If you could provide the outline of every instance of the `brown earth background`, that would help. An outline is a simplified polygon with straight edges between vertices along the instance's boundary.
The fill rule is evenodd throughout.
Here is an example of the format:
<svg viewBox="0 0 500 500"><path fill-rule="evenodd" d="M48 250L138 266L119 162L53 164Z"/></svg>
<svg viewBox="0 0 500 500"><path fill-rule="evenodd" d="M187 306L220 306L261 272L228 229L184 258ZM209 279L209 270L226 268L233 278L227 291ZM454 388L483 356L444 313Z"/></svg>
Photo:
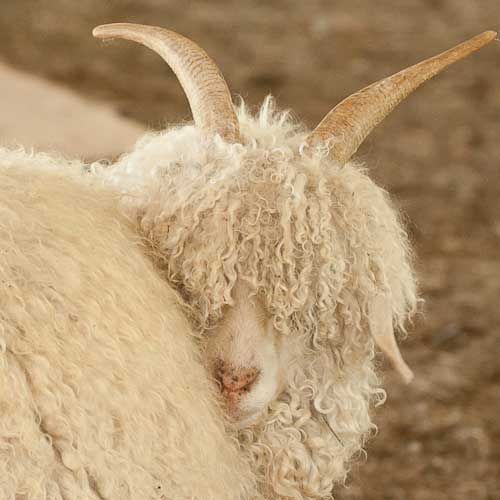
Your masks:
<svg viewBox="0 0 500 500"><path fill-rule="evenodd" d="M336 499L395 500L500 500L500 42L493 42L488 48L453 67L418 91L374 132L358 154L368 163L374 178L389 190L405 214L416 252L424 309L402 351L417 375L415 382L405 388L391 371L385 372L389 401L377 410L378 436L367 445L368 459L360 458L348 482L348 489L339 489ZM292 108L297 117L313 127L336 102L353 91L487 29L500 29L500 2L496 0L324 0L212 1L164 0L2 0L0 7L0 59L13 66L60 83L85 95L111 104L124 116L137 119L153 129L190 118L188 105L173 74L154 53L126 42L101 43L91 38L91 27L105 22L130 21L166 26L193 38L215 58L233 91L256 108L268 92L276 96L279 107Z"/></svg>

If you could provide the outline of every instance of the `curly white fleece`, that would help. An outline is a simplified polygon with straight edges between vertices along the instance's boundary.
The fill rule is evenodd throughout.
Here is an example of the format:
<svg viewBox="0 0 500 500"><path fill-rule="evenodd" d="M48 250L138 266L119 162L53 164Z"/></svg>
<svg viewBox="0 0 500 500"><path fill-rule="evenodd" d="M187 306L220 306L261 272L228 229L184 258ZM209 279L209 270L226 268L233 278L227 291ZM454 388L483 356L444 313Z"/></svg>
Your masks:
<svg viewBox="0 0 500 500"><path fill-rule="evenodd" d="M224 304L231 303L231 291L238 278L246 281L264 298L278 332L301 337L303 365L280 398L271 405L263 422L240 432L240 441L251 458L261 489L268 498L331 498L333 484L344 481L352 458L360 453L367 436L375 427L370 418L370 407L385 398L374 370L374 343L368 331L371 300L382 294L392 311L394 325L402 329L416 306L416 293L406 234L397 213L384 190L374 184L361 166L351 162L343 167L328 159L327 150L302 151L307 132L291 120L287 113L277 113L269 97L255 118L241 105L238 112L243 144L227 144L219 138L205 138L194 126L185 126L145 136L131 153L109 168L94 167L106 182L121 190L123 208L133 217L152 246L159 267L187 301L192 319L202 337L210 336L210 329L220 320Z"/></svg>
<svg viewBox="0 0 500 500"><path fill-rule="evenodd" d="M103 500L230 500L254 498L254 477L239 450L237 440L227 434L216 391L207 376L190 327L183 314L177 294L162 280L146 254L146 247L133 224L118 211L116 192L92 185L93 177L83 174L83 164L43 155L32 155L0 148L0 499L5 500Z"/></svg>

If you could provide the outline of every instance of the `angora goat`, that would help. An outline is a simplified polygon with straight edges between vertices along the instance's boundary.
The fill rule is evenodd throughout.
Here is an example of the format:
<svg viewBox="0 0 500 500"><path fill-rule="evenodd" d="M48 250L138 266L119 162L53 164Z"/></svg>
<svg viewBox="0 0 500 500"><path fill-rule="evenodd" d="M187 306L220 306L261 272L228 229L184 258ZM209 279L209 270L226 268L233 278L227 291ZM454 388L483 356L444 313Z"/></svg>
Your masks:
<svg viewBox="0 0 500 500"><path fill-rule="evenodd" d="M405 231L385 192L371 181L363 167L349 160L374 126L419 85L449 65L492 41L496 34L488 31L446 52L374 84L349 97L332 110L311 134L293 122L286 113L276 113L269 98L256 118L251 117L243 105L235 112L226 83L212 60L193 42L175 33L158 28L126 24L99 26L93 33L101 39L124 38L144 44L159 53L177 74L191 105L195 126L181 126L141 139L133 152L108 169L98 169L104 182L113 184L123 194L122 205L154 248L158 265L189 305L192 321L206 342L205 358L225 398L227 411L239 429L239 440L250 457L262 492L268 498L331 498L332 486L344 479L352 456L360 453L365 439L374 428L369 407L385 398L374 369L374 343L386 353L407 381L412 375L398 352L392 328L402 329L415 309L416 293Z"/></svg>
<svg viewBox="0 0 500 500"><path fill-rule="evenodd" d="M5 500L116 500L243 499L254 498L254 479L236 441L225 432L223 411L216 403L218 395L201 363L195 339L181 309L178 296L159 275L146 254L146 247L131 222L118 212L116 195L102 187L92 186L92 178L77 161L69 165L64 160L0 149L0 499Z"/></svg>

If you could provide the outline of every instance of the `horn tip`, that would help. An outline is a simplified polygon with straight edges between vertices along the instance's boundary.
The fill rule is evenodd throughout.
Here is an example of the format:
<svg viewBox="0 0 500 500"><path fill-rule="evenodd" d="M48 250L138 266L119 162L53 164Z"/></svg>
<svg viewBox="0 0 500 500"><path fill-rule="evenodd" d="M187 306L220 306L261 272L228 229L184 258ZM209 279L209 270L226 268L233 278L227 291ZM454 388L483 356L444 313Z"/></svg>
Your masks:
<svg viewBox="0 0 500 500"><path fill-rule="evenodd" d="M463 46L464 45L469 44L472 51L477 50L489 44L494 40L498 40L498 35L497 31L492 30L488 30L479 34L472 38L468 42L464 42ZM470 53L469 51L466 55Z"/></svg>
<svg viewBox="0 0 500 500"><path fill-rule="evenodd" d="M92 31L92 35L96 38L103 39L107 39L115 37L120 36L120 30L132 26L131 24L127 23L112 23L106 24L95 26Z"/></svg>
<svg viewBox="0 0 500 500"><path fill-rule="evenodd" d="M108 24L104 24L106 25L100 25L93 28L92 33L93 37L98 38L105 38L106 36L106 32L108 28L110 25Z"/></svg>
<svg viewBox="0 0 500 500"><path fill-rule="evenodd" d="M486 42L484 43L488 43L496 39L498 39L498 32L493 30L487 30L479 35L479 37L483 39Z"/></svg>

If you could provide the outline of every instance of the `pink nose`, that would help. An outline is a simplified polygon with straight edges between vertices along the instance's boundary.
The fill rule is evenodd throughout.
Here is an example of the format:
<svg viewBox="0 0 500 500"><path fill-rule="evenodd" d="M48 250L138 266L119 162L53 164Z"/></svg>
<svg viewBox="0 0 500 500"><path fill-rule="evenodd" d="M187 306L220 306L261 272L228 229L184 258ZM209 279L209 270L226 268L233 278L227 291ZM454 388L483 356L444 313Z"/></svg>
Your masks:
<svg viewBox="0 0 500 500"><path fill-rule="evenodd" d="M216 371L216 376L222 386L223 392L240 393L249 391L252 386L255 382L259 374L259 370L255 368L236 368L224 363L220 363L220 364Z"/></svg>

